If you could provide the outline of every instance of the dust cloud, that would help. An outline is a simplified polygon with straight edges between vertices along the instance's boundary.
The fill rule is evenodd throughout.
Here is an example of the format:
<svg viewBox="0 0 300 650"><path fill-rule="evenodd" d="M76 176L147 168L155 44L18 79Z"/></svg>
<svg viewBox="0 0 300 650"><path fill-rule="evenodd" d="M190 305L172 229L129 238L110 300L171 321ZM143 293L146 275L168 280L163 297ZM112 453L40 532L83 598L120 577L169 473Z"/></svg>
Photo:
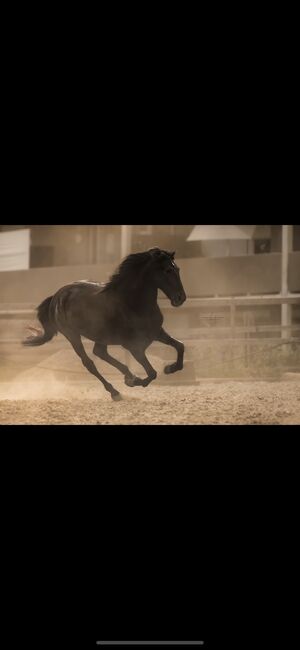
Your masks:
<svg viewBox="0 0 300 650"><path fill-rule="evenodd" d="M0 424L43 425L63 424L80 425L165 425L199 425L204 424L215 425L262 424L260 425L300 424L300 382L297 376L278 382L254 381L204 380L191 385L160 385L154 382L145 389L140 387L129 388L120 380L112 382L121 393L123 398L121 402L113 402L108 394L97 380L90 382L67 382L58 380L49 372L47 379L35 378L33 374L24 381L19 377L11 382L0 384Z"/></svg>
<svg viewBox="0 0 300 650"><path fill-rule="evenodd" d="M18 378L9 382L4 382L0 383L0 400L10 400L14 401L21 400L27 400L32 401L36 400L59 399L66 399L74 397L82 395L83 394L67 383L57 380L54 375L46 377L48 379L38 379L34 378L34 373L32 373L32 377L28 376L24 379Z"/></svg>

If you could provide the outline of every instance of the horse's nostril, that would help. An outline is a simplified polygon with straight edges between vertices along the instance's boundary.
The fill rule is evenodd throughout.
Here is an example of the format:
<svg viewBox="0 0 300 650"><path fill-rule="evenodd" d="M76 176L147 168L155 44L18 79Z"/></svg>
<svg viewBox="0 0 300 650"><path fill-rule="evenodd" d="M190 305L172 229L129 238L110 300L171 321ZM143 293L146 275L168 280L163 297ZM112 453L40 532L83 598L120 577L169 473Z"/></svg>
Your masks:
<svg viewBox="0 0 300 650"><path fill-rule="evenodd" d="M181 304L183 302L184 298L183 299L183 294L179 293L177 295L176 293L175 300L176 304Z"/></svg>
<svg viewBox="0 0 300 650"><path fill-rule="evenodd" d="M173 303L175 306L179 306L180 305L185 301L186 297L184 293L180 292L180 293L178 292L174 297L172 305Z"/></svg>

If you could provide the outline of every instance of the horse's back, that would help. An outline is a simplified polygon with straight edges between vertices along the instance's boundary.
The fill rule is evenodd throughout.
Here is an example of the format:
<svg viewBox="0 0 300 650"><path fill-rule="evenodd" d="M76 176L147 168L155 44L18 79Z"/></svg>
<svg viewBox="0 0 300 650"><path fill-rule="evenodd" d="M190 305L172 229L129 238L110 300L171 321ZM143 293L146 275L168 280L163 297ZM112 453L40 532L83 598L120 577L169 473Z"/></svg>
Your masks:
<svg viewBox="0 0 300 650"><path fill-rule="evenodd" d="M86 338L108 345L122 345L126 347L139 338L147 340L149 345L159 333L163 320L162 315L157 304L152 311L144 313L143 309L133 309L124 302L121 293L111 290L103 291L107 284L85 280L70 283L61 288L53 297L51 304L52 315L58 330L64 334L75 332Z"/></svg>
<svg viewBox="0 0 300 650"><path fill-rule="evenodd" d="M61 290L65 289L72 290L77 289L85 293L102 292L104 288L106 285L106 283L101 283L91 280L78 280L64 286Z"/></svg>
<svg viewBox="0 0 300 650"><path fill-rule="evenodd" d="M105 286L105 283L99 283L94 281L86 280L78 280L63 286L54 294L53 299L61 301L71 300L73 298L81 298L88 297L100 294L103 290Z"/></svg>
<svg viewBox="0 0 300 650"><path fill-rule="evenodd" d="M50 308L52 317L61 331L67 328L69 328L81 331L93 322L101 320L101 310L98 310L104 301L102 297L98 298L102 292L105 285L97 282L86 280L80 280L63 286L54 294L52 300Z"/></svg>

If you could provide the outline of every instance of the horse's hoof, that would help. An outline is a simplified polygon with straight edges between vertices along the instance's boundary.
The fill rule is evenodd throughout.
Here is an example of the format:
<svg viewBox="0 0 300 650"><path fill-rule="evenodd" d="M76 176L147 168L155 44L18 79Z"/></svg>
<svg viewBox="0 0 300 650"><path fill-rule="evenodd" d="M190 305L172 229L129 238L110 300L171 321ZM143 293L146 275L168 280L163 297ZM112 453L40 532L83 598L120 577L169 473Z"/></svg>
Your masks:
<svg viewBox="0 0 300 650"><path fill-rule="evenodd" d="M121 401L123 399L121 394L119 393L115 393L117 394L111 394L112 400L115 401Z"/></svg>
<svg viewBox="0 0 300 650"><path fill-rule="evenodd" d="M144 380L136 376L132 375L129 375L125 376L125 384L130 387L142 386Z"/></svg>
<svg viewBox="0 0 300 650"><path fill-rule="evenodd" d="M166 374L170 374L174 373L183 369L183 365L177 365L177 363L174 363L169 365L164 368L164 373Z"/></svg>
<svg viewBox="0 0 300 650"><path fill-rule="evenodd" d="M178 370L178 366L177 368L176 364L172 364L167 366L164 368L164 373L167 374L171 374L177 371Z"/></svg>
<svg viewBox="0 0 300 650"><path fill-rule="evenodd" d="M132 375L126 375L125 378L125 384L130 387L134 387L135 385L135 383L136 377Z"/></svg>

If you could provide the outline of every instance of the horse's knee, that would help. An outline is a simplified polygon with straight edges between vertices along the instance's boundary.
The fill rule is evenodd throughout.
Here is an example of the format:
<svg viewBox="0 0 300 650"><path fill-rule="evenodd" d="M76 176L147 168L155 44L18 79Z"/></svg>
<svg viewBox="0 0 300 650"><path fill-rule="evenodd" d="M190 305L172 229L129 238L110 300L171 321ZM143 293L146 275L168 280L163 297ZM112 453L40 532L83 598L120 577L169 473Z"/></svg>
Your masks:
<svg viewBox="0 0 300 650"><path fill-rule="evenodd" d="M183 343L179 341L177 347L178 353L181 355L183 355L185 350L185 347Z"/></svg>

